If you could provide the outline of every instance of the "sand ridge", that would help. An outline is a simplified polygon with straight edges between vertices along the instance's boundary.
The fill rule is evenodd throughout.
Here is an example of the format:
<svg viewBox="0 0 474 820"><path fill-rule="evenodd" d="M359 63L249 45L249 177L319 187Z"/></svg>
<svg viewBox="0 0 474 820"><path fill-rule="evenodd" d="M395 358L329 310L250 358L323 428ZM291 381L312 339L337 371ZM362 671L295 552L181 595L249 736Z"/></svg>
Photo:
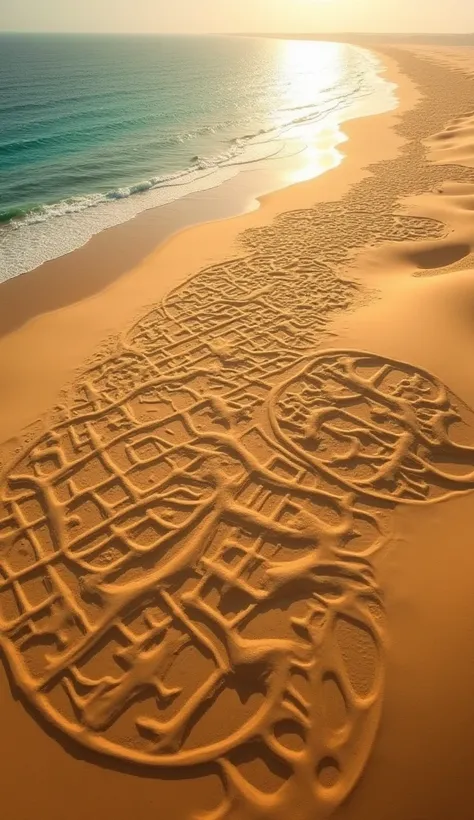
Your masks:
<svg viewBox="0 0 474 820"><path fill-rule="evenodd" d="M206 820L238 816L307 819L326 816L345 799L363 772L375 738L383 702L387 624L372 557L390 541L394 509L398 504L427 505L474 489L474 414L444 383L418 366L367 352L327 349L332 317L357 306L365 289L348 275L361 247L374 246L376 255L397 244L405 256L430 243L434 269L442 268L449 227L441 218L401 212L400 203L446 181L447 170L424 162L422 141L436 128L446 127L473 88L466 80L454 100L446 83L442 104L433 112L429 98L423 104L431 117L405 117L401 126L409 139L401 157L377 167L341 201L281 215L270 228L255 228L243 237L245 255L204 270L172 292L122 336L112 354L101 354L78 378L40 437L23 445L1 474L0 553L0 626L3 651L23 695L56 729L87 747L140 766L193 768L215 763L221 775L222 801ZM437 85L447 70L411 56L407 66L422 84ZM457 165L449 170L450 185L473 185L472 171Z"/></svg>
<svg viewBox="0 0 474 820"><path fill-rule="evenodd" d="M431 149L428 155L431 160L440 164L458 164L473 167L474 163L473 141L474 137L474 112L469 112L454 119L444 130L427 140L426 145Z"/></svg>

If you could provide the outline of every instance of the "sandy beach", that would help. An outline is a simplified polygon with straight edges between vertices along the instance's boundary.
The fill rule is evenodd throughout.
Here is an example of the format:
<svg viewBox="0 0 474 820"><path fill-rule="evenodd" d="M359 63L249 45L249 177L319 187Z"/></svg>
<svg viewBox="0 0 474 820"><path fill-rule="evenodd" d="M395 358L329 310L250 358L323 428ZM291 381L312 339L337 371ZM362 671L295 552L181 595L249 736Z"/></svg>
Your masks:
<svg viewBox="0 0 474 820"><path fill-rule="evenodd" d="M2 802L15 820L99 817L174 820L401 820L472 819L474 704L474 619L472 530L474 523L474 229L474 47L370 43L397 88L397 110L345 123L344 162L321 176L256 198L244 186L233 200L230 182L203 198L198 222L193 198L170 206L158 233L153 211L100 234L77 251L0 285L0 611L3 756Z"/></svg>

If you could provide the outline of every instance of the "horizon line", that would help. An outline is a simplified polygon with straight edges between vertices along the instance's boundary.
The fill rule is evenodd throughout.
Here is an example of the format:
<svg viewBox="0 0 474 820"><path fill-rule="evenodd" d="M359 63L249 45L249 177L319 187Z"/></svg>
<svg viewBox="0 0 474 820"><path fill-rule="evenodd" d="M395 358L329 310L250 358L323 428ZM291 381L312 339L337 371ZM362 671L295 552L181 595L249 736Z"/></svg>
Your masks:
<svg viewBox="0 0 474 820"><path fill-rule="evenodd" d="M192 31L93 31L85 30L81 31L67 30L34 30L0 29L0 35L9 34L19 35L23 34L52 35L106 35L115 36L119 35L132 36L242 36L260 37L273 36L293 36L297 37L328 36L365 36L374 37L378 36L389 37L401 36L406 37L424 36L429 37L474 37L474 31L465 32L455 31L446 32L426 31L399 31L395 32L379 31L315 31L311 32L285 31L269 31L265 32L245 31L224 31L220 32Z"/></svg>

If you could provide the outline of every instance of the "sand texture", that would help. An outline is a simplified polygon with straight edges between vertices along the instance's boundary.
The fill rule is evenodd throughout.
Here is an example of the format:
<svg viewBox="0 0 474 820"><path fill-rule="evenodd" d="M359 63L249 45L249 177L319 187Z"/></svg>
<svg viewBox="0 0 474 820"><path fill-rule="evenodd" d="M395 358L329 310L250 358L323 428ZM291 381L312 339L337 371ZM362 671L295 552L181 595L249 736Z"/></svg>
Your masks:
<svg viewBox="0 0 474 820"><path fill-rule="evenodd" d="M403 71L414 95L395 120L398 150L372 166L337 199L328 198L312 206L282 212L269 224L254 224L241 235L239 254L206 267L175 287L98 351L35 426L6 443L0 483L0 639L12 689L68 757L70 744L94 767L111 765L116 777L150 778L162 820L318 820L348 807L348 820L380 816L368 763L377 745L391 665L391 634L398 632L385 561L406 530L410 546L429 511L443 533L457 503L459 528L474 524L474 382L468 353L455 349L460 339L474 341L471 309L465 323L460 310L449 329L446 347L419 314L417 331L410 331L418 300L440 304L438 317L462 289L462 302L474 307L469 269L474 266L474 149L473 78L447 50L382 47ZM212 775L216 780L202 806L186 784ZM348 798L363 775L368 786L359 805ZM127 817L118 784L112 817ZM384 818L408 817L397 804ZM165 781L174 780L175 791L159 792ZM428 549L426 527L416 543ZM88 813L79 795L77 817ZM134 814L138 820L149 816L144 807ZM367 315L381 324L374 333ZM395 729L387 743L399 744ZM425 818L438 820L435 806Z"/></svg>

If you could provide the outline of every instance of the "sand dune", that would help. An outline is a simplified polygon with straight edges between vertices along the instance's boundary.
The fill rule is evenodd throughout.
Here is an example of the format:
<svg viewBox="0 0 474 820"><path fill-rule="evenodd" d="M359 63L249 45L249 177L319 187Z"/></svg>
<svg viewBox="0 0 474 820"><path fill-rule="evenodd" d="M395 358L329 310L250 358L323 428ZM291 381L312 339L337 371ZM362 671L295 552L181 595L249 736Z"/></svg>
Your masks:
<svg viewBox="0 0 474 820"><path fill-rule="evenodd" d="M430 54L387 48L424 94L416 107L405 112L396 129L404 143L396 157L378 163L340 199L282 213L270 224L251 228L242 235L240 255L199 271L146 312L82 370L35 437L20 436L0 478L0 634L9 673L23 700L63 745L70 739L97 763L108 757L138 771L192 780L213 771L220 781L217 803L207 811L177 796L165 806L167 818L317 820L341 808L368 765L383 713L392 626L379 560L397 541L401 517L448 509L474 490L474 413L469 407L472 391L439 376L419 363L421 352L408 361L384 353L384 327L375 334L370 351L336 344L337 323L349 315L355 327L365 310L394 311L384 289L406 281L406 294L434 293L433 280L419 281L417 273L447 273L457 289L459 270L473 264L474 148L470 146L472 79ZM404 316L402 308L390 319L403 344ZM462 296L468 326L473 302ZM375 804L370 796L361 811L366 818Z"/></svg>
<svg viewBox="0 0 474 820"><path fill-rule="evenodd" d="M428 155L431 160L441 164L460 164L464 166L474 167L474 112L470 112L455 119L442 131L428 139L426 143L430 150Z"/></svg>

